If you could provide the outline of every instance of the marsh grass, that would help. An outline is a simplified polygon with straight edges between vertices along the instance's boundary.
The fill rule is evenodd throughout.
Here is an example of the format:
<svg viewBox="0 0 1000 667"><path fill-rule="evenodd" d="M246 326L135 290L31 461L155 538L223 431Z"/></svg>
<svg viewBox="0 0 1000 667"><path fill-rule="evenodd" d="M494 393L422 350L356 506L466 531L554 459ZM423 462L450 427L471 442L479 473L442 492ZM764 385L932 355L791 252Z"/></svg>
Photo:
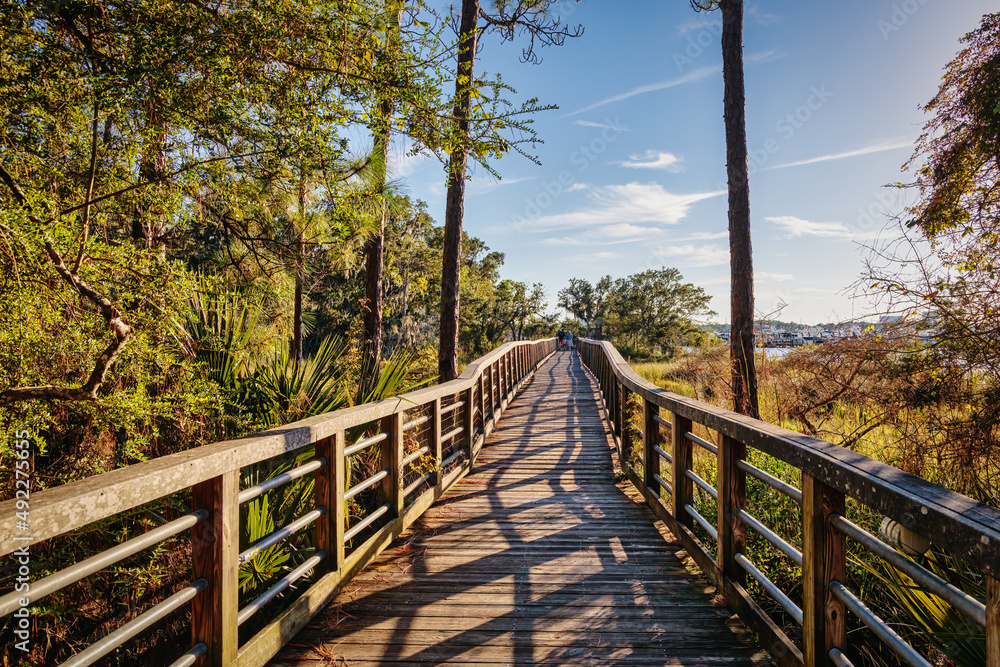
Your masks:
<svg viewBox="0 0 1000 667"><path fill-rule="evenodd" d="M990 459L985 450L969 447L963 452L954 441L948 441L976 408L973 402L963 403L943 375L883 342L853 341L838 348L797 350L780 359L757 357L759 396L762 420L833 442L946 487L995 505L998 495L994 486L982 481L991 479ZM961 618L940 599L920 591L903 575L848 539L848 586L874 611L935 664L975 665L984 639L981 629ZM716 349L673 359L632 364L637 375L666 390L723 407L731 407L728 350ZM802 549L801 510L794 501L748 475L746 510L797 548ZM764 538L748 528L746 556L796 604L802 605L801 571ZM961 560L935 548L920 562L975 597L982 599L983 574L970 570ZM897 658L849 614L850 657L856 665L898 665ZM793 640L801 642L801 628L751 579L747 588L756 601ZM802 473L792 466L751 448L748 462L800 489ZM883 516L848 498L847 518L877 536ZM717 488L717 459L709 452L695 445L692 468L695 473ZM717 519L717 502L695 485L694 507L714 526ZM697 523L693 531L709 552L714 554L717 544ZM717 444L718 434L695 424L695 434ZM669 465L660 461L661 475L669 479ZM670 502L669 494L661 490L663 500Z"/></svg>

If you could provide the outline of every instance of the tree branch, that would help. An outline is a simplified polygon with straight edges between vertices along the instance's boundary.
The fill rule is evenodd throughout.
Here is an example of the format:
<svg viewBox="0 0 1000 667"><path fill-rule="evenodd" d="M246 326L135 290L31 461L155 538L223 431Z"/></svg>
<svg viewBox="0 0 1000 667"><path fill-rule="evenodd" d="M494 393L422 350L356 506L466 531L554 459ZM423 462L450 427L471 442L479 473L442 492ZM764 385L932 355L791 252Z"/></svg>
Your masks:
<svg viewBox="0 0 1000 667"><path fill-rule="evenodd" d="M0 408L27 400L49 400L82 401L96 400L96 395L110 368L121 354L134 332L132 328L124 319L119 308L108 299L81 279L75 272L67 267L50 236L46 234L43 238L44 247L58 274L76 291L94 304L116 337L97 359L86 383L76 388L67 388L50 385L14 388L0 392ZM28 211L33 220L38 220L22 190L6 169L0 164L0 178L14 194L14 198Z"/></svg>

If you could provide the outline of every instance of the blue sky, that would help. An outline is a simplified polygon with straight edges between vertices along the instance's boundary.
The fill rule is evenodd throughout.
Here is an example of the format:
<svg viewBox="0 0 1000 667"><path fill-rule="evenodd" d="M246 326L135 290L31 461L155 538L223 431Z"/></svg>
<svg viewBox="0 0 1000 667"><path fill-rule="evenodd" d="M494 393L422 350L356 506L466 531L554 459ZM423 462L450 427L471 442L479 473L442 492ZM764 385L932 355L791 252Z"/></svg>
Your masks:
<svg viewBox="0 0 1000 667"><path fill-rule="evenodd" d="M538 115L534 126L545 143L536 149L542 167L514 154L495 162L501 181L478 170L469 186L465 208L465 230L506 255L503 277L545 285L554 311L557 292L572 278L622 277L647 268L673 267L712 295L717 322L729 321L729 279L720 39L722 21L718 13L695 13L686 0L585 0L561 3L568 22L585 26L585 34L561 47L543 49L541 65L520 64L520 44L500 44L497 35L487 35L477 71L499 72L523 100L532 97L561 107ZM985 0L844 0L834 3L775 0L746 3L745 42L748 144L751 167L751 217L757 311L770 312L780 300L788 304L780 319L812 323L843 320L869 313L869 305L846 290L861 274L867 244L903 205L898 192L881 186L908 178L901 170L927 116L918 108L934 96L944 68L960 49L959 38L976 27L982 15L997 8ZM444 223L444 173L437 159L408 156L396 147L396 173L411 196L427 201L431 216Z"/></svg>

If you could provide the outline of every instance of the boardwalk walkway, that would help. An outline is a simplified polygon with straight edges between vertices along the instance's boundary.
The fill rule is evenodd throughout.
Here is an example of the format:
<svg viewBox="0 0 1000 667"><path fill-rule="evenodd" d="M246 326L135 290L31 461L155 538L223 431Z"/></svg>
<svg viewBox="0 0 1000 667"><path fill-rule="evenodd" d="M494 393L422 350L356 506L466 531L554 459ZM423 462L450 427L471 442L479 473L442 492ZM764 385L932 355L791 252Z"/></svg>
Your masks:
<svg viewBox="0 0 1000 667"><path fill-rule="evenodd" d="M676 552L681 548L660 533L651 512L614 484L609 433L601 414L595 389L575 354L557 353L537 373L510 405L477 462L475 473L458 485L362 574L273 660L272 665L328 665L527 664L745 665L770 662L729 609L713 604L713 592L698 575L689 572Z"/></svg>

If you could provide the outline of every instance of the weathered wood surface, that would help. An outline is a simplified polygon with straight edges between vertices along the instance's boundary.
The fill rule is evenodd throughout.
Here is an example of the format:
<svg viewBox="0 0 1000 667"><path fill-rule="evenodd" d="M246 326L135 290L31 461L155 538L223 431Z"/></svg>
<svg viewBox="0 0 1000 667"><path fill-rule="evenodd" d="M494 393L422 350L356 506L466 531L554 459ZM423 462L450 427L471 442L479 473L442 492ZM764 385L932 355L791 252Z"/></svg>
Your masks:
<svg viewBox="0 0 1000 667"><path fill-rule="evenodd" d="M606 355L601 370L615 378L628 390L678 416L684 417L790 464L816 479L928 538L935 544L948 545L951 552L994 577L1000 577L1000 511L967 497L841 446L798 433L658 388L638 376L609 341L580 340L581 354ZM615 404L615 382L609 380L609 403Z"/></svg>
<svg viewBox="0 0 1000 667"><path fill-rule="evenodd" d="M750 665L771 662L728 608L715 604L715 592L687 565L680 549L626 482L615 486L609 430L599 411L595 390L574 353L558 353L544 365L509 408L477 460L475 472L458 485L363 573L270 663L277 666L331 664L361 665L492 664L533 664Z"/></svg>

